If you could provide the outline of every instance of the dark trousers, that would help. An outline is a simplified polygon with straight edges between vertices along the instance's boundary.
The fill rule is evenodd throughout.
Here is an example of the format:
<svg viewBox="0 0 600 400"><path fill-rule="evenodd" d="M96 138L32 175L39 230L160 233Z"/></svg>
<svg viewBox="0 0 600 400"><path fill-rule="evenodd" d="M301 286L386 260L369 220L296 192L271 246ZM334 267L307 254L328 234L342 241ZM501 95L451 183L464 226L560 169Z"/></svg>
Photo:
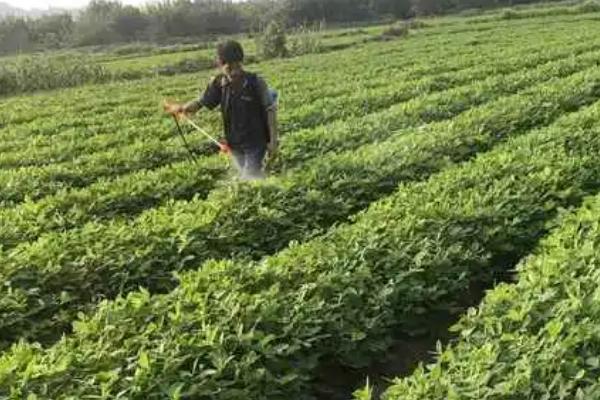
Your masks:
<svg viewBox="0 0 600 400"><path fill-rule="evenodd" d="M263 165L263 161L267 150L265 146L232 146L231 153L232 151L232 158L236 167L239 172L241 179L248 180L260 179L264 178Z"/></svg>

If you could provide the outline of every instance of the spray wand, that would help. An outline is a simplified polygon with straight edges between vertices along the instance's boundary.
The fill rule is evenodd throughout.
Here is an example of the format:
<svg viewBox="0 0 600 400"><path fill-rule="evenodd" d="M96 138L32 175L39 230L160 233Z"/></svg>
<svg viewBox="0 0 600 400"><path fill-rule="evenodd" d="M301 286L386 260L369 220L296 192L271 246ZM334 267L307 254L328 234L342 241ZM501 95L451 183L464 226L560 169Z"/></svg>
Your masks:
<svg viewBox="0 0 600 400"><path fill-rule="evenodd" d="M197 160L193 151L186 139L180 124L179 120L182 119L218 146L221 152L228 154L232 151L231 150L228 144L224 142L220 142L195 123L184 113L176 111L177 106L172 104L165 101L164 106L165 111L171 114L174 120L177 127L178 133L182 140L190 156L196 164Z"/></svg>

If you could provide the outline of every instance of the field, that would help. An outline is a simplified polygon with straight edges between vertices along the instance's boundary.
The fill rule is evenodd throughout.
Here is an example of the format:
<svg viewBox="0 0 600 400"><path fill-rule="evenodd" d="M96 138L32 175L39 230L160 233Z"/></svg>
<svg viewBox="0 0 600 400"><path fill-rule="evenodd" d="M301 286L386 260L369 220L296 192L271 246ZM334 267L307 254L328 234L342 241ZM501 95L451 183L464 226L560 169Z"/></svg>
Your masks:
<svg viewBox="0 0 600 400"><path fill-rule="evenodd" d="M54 400L89 399L388 399L600 399L600 248L600 5L587 3L501 11L482 15L428 19L402 36L388 36L384 26L320 32L324 46L319 53L252 63L248 68L263 75L280 93L281 154L269 165L270 178L259 182L241 182L233 176L230 160L190 129L186 137L200 156L194 164L159 104L165 98L187 100L195 97L214 71L207 69L164 76L147 71L180 60L209 57L211 52L191 46L172 51L93 55L95 63L109 69L137 72L125 79L2 97L0 105L0 399ZM195 120L215 135L221 130L219 114L203 112Z"/></svg>

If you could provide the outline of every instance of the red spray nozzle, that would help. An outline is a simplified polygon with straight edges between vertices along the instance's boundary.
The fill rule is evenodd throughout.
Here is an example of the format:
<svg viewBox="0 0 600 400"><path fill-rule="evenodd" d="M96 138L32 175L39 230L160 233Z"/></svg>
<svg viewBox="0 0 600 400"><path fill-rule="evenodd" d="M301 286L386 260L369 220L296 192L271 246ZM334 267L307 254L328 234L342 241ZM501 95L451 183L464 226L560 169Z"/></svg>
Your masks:
<svg viewBox="0 0 600 400"><path fill-rule="evenodd" d="M223 141L219 143L219 147L221 152L226 154L230 154L231 153L231 149L229 145L225 142Z"/></svg>

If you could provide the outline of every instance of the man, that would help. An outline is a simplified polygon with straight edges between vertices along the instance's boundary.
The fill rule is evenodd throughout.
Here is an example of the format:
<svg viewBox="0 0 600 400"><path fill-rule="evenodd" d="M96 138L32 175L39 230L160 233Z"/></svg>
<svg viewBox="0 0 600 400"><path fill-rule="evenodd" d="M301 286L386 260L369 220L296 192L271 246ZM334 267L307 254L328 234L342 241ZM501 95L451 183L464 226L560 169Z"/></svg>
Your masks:
<svg viewBox="0 0 600 400"><path fill-rule="evenodd" d="M267 152L272 156L276 154L278 147L278 133L276 127L275 93L269 90L264 80L255 74L245 71L243 67L244 52L241 45L235 41L228 41L218 45L217 50L217 63L222 73L213 78L200 98L183 105L176 106L171 112L179 113L192 114L204 107L212 110L219 105L222 113L226 140L231 150L233 158L242 179L259 179L264 176L263 167L263 161Z"/></svg>

